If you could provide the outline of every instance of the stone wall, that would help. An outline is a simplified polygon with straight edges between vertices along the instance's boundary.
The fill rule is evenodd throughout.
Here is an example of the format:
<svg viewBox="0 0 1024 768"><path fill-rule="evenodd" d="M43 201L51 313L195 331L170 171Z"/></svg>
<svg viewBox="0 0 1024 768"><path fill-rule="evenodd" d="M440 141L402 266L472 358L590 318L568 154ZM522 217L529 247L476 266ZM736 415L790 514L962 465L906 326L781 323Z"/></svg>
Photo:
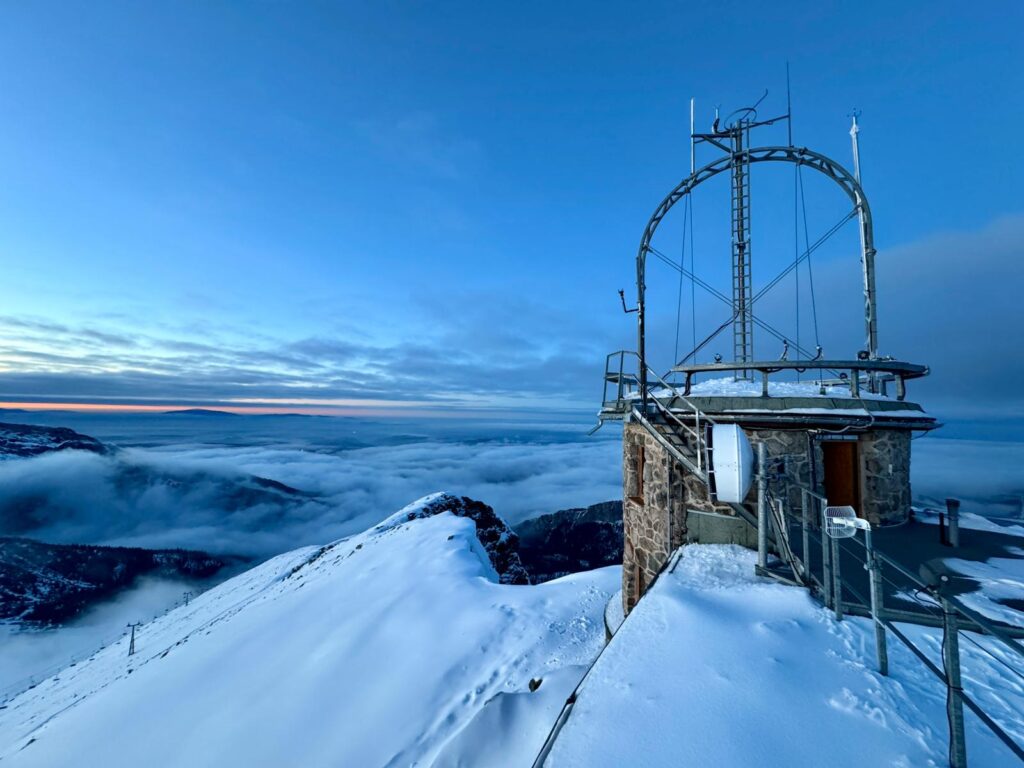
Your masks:
<svg viewBox="0 0 1024 768"><path fill-rule="evenodd" d="M889 525L907 522L911 503L910 466L910 432L898 430L880 430L860 435L859 442L861 485L861 513L872 525Z"/></svg>
<svg viewBox="0 0 1024 768"><path fill-rule="evenodd" d="M649 586L674 549L683 543L685 532L684 479L688 473L640 425L627 423L623 431L623 470L624 492L623 515L624 539L623 566L623 608L627 614Z"/></svg>
<svg viewBox="0 0 1024 768"><path fill-rule="evenodd" d="M641 425L627 422L623 430L624 532L623 574L623 606L627 614L652 582L672 552L684 543L712 543L733 542L756 546L756 534L729 505L712 502L702 481L679 464ZM859 436L862 513L874 526L906 521L910 505L909 461L910 435L905 431L881 430ZM768 465L775 478L772 483L772 494L788 493L787 507L797 514L800 508L801 494L795 483L823 492L824 469L822 445L812 432L800 429L746 430L756 453L758 442L767 445ZM756 518L757 496L756 481L743 504Z"/></svg>

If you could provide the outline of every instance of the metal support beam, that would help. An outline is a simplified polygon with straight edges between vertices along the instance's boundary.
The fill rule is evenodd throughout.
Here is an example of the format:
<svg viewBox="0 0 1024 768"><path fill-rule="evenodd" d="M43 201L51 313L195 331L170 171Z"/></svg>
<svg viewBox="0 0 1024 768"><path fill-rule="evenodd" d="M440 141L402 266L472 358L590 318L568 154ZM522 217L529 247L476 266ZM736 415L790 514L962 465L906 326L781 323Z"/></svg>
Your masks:
<svg viewBox="0 0 1024 768"><path fill-rule="evenodd" d="M758 443L757 449L758 463L757 528L758 556L758 569L767 569L768 513L768 506L767 446L763 441Z"/></svg>
<svg viewBox="0 0 1024 768"><path fill-rule="evenodd" d="M875 271L872 216L866 195L854 175L829 157L805 148L786 146L769 146L734 151L697 170L677 185L662 201L649 220L642 237L637 254L638 328L638 352L641 358L641 372L640 393L642 402L646 406L647 398L645 335L645 280L646 260L656 230L670 209L697 186L719 174L732 169L734 163L741 163L748 168L754 163L767 162L785 162L811 168L836 182L847 195L857 210L860 222L862 268L864 280L865 322L868 357L875 360L878 356Z"/></svg>
<svg viewBox="0 0 1024 768"><path fill-rule="evenodd" d="M963 714L963 707L960 668L958 626L956 610L945 598L940 597L943 613L944 624L943 643L943 659L947 685L947 715L949 720L950 738L950 768L966 768L967 764Z"/></svg>
<svg viewBox="0 0 1024 768"><path fill-rule="evenodd" d="M880 674L888 676L888 664L887 641L884 625L881 620L883 596L880 566L874 554L871 529L865 529L866 562L865 566L869 573L870 601L871 615L875 630L877 660Z"/></svg>
<svg viewBox="0 0 1024 768"><path fill-rule="evenodd" d="M837 621L841 621L843 617L842 583L841 576L839 543L837 539L833 538L831 540L833 591L834 611Z"/></svg>

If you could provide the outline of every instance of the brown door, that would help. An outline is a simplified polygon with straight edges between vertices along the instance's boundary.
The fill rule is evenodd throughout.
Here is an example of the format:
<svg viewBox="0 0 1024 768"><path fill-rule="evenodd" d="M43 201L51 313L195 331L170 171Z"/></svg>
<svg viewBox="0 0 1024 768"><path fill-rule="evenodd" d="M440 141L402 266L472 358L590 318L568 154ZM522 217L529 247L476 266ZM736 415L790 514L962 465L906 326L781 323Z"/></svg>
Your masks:
<svg viewBox="0 0 1024 768"><path fill-rule="evenodd" d="M860 493L858 445L854 441L826 441L821 443L824 457L824 479L825 493L830 506L852 506L860 516Z"/></svg>

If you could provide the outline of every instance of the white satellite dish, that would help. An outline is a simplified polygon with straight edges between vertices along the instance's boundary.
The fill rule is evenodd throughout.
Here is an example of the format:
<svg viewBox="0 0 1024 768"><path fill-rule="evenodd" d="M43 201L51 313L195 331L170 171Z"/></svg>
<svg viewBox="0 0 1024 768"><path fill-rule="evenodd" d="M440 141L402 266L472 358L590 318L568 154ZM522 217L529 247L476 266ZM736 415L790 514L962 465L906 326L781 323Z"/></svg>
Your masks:
<svg viewBox="0 0 1024 768"><path fill-rule="evenodd" d="M865 530L870 530L870 525L867 521L857 517L855 510L852 506L826 506L825 511L825 530L828 537L836 539L853 537L858 529Z"/></svg>
<svg viewBox="0 0 1024 768"><path fill-rule="evenodd" d="M714 474L717 501L728 503L742 503L750 490L753 478L753 452L749 441L745 433L737 424L716 424L712 428L711 470Z"/></svg>

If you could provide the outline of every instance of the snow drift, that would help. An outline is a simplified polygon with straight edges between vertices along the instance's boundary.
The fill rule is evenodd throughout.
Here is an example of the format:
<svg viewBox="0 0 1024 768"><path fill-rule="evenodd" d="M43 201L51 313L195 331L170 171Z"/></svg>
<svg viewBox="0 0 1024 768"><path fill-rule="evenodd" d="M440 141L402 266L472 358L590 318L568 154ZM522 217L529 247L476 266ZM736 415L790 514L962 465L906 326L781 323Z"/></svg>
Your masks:
<svg viewBox="0 0 1024 768"><path fill-rule="evenodd" d="M602 608L617 587L619 569L612 567L535 586L501 584L499 575L471 517L456 516L465 501L439 493L409 506L361 535L281 555L227 582L138 630L136 655L129 657L124 639L18 697L0 711L0 758L6 766L54 766L73 761L87 765L284 766L529 765L561 704L603 643Z"/></svg>

